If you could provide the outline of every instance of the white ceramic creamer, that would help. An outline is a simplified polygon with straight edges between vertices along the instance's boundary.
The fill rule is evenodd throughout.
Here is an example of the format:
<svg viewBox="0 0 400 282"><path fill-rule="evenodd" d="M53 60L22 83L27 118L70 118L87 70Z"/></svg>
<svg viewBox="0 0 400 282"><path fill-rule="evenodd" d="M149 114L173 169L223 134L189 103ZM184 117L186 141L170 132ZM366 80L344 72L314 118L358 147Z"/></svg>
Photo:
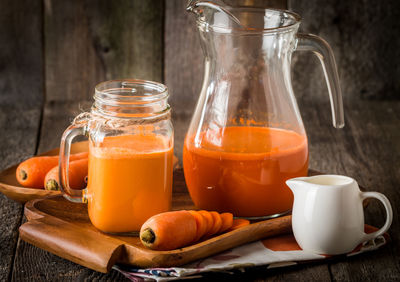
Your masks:
<svg viewBox="0 0 400 282"><path fill-rule="evenodd" d="M359 244L372 239L385 233L389 228L392 222L392 209L389 201L383 194L376 192L361 192L356 181L349 177L337 175L318 175L318 176L294 178L285 182L294 193L294 202L292 214L292 226L294 235L297 242L303 250L321 254L343 254L351 251ZM367 234L364 231L364 215L362 201L367 198L375 198L381 201L386 209L387 217L384 226L379 230L373 233Z"/></svg>

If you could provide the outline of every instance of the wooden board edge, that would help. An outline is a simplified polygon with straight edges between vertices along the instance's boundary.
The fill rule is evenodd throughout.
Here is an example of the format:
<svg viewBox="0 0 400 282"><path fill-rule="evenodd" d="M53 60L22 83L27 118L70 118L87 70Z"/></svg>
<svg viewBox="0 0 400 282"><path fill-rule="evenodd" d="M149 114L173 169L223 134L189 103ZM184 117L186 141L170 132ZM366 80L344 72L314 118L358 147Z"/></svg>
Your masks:
<svg viewBox="0 0 400 282"><path fill-rule="evenodd" d="M94 231L85 229L51 216L47 216L42 218L32 219L19 227L20 238L24 241L58 256L89 268L100 272L107 273L117 261L121 260L120 258L124 251L124 243L116 238L109 237L105 237Z"/></svg>
<svg viewBox="0 0 400 282"><path fill-rule="evenodd" d="M1 183L0 184L0 192L10 199L20 203L23 204L31 200L44 198L50 196L60 195L62 193L59 191L50 191L28 188L18 187ZM18 189L18 191L15 190Z"/></svg>

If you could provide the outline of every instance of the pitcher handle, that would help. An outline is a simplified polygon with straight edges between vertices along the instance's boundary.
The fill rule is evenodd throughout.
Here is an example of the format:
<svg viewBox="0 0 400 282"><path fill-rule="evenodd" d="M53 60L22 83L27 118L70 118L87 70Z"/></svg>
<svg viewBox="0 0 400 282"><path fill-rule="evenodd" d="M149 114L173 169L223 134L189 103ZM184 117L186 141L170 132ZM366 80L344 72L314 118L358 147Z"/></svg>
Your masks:
<svg viewBox="0 0 400 282"><path fill-rule="evenodd" d="M68 200L72 202L81 203L86 203L86 189L78 190L70 188L69 183L68 171L69 165L70 150L72 141L76 136L82 135L86 135L86 123L82 123L80 124L72 124L65 130L61 139L60 149L59 156L59 171L60 187L64 197Z"/></svg>
<svg viewBox="0 0 400 282"><path fill-rule="evenodd" d="M393 218L393 214L391 205L388 199L385 195L382 194L377 192L362 192L361 195L361 200L363 200L369 198L375 198L381 201L385 208L387 216L386 217L386 221L383 227L378 230L378 231L371 233L367 234L365 233L360 243L371 240L377 237L382 235L388 230L391 225Z"/></svg>
<svg viewBox="0 0 400 282"><path fill-rule="evenodd" d="M299 33L297 36L297 51L311 51L318 56L322 65L326 81L330 99L332 115L333 125L336 128L343 128L345 123L344 120L344 114L342 96L337 68L333 52L331 48L327 42L323 39L315 35L310 34L306 34Z"/></svg>

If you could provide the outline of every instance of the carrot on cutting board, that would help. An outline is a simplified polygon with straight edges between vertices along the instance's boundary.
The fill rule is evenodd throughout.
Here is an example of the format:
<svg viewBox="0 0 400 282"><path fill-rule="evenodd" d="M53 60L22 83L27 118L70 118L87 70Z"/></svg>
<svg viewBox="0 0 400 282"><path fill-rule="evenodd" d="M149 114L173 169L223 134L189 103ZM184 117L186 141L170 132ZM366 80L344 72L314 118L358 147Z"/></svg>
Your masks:
<svg viewBox="0 0 400 282"><path fill-rule="evenodd" d="M206 225L207 227L203 235L203 236L207 236L211 231L213 227L214 221L213 217L210 212L203 210L198 211L206 220Z"/></svg>
<svg viewBox="0 0 400 282"><path fill-rule="evenodd" d="M236 230L237 229L241 228L250 224L250 221L245 219L234 219L233 222L232 226L230 227L228 231Z"/></svg>
<svg viewBox="0 0 400 282"><path fill-rule="evenodd" d="M213 225L211 229L208 234L205 235L211 236L217 233L218 233L219 229L221 228L222 222L220 215L220 214L214 211L211 211L210 214L212 215L213 219Z"/></svg>
<svg viewBox="0 0 400 282"><path fill-rule="evenodd" d="M58 165L59 156L42 156L38 157L33 157L21 163L17 168L16 173L16 177L18 181L21 185L25 187L36 188L43 188L44 179L47 173L54 167ZM89 157L87 152L82 153L72 154L70 156L70 161Z"/></svg>
<svg viewBox="0 0 400 282"><path fill-rule="evenodd" d="M197 230L196 239L195 237L194 242L196 242L204 235L207 230L208 226L207 225L207 221L205 217L200 213L198 211L190 210L191 215L195 218L196 222Z"/></svg>
<svg viewBox="0 0 400 282"><path fill-rule="evenodd" d="M229 213L223 213L222 215L216 212L211 212L203 210L199 211L190 210L190 211L183 210L161 213L156 215L147 220L142 226L140 232L140 239L144 246L156 250L170 250L182 247L195 243L202 238L207 238L212 235L226 231L230 231L233 221L233 215Z"/></svg>
<svg viewBox="0 0 400 282"><path fill-rule="evenodd" d="M85 180L88 174L88 158L72 161L69 164L68 174L69 178L69 186L73 189L81 189L85 188L86 184ZM56 166L49 171L46 175L44 182L44 188L47 190L60 190L59 175L59 166Z"/></svg>
<svg viewBox="0 0 400 282"><path fill-rule="evenodd" d="M147 220L142 226L140 232L140 239L144 246L154 250L173 250L187 245L195 241L197 233L197 227L195 218L189 211L183 210L181 211L176 211L161 213L154 216Z"/></svg>
<svg viewBox="0 0 400 282"><path fill-rule="evenodd" d="M220 214L222 222L220 230L219 229L218 233L221 233L227 230L232 227L233 221L233 214L229 213L224 213Z"/></svg>

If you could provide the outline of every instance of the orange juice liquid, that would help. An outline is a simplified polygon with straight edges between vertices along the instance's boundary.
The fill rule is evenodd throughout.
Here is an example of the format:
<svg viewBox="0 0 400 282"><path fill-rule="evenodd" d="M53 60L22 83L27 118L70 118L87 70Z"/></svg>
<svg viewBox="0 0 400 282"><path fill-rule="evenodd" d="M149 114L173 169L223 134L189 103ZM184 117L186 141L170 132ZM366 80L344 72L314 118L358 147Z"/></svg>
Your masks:
<svg viewBox="0 0 400 282"><path fill-rule="evenodd" d="M172 187L173 153L172 145L163 136L137 134L139 135L130 135L106 137L99 147L95 147L91 144L89 148L89 164L87 193L88 197L88 211L91 222L97 228L105 232L114 233L139 231L142 224L150 217L156 214L170 210L171 204Z"/></svg>
<svg viewBox="0 0 400 282"><path fill-rule="evenodd" d="M211 131L201 132L197 138L188 135L185 140L183 155L184 172L187 185L192 199L198 208L223 212L232 212L235 216L252 217L272 215L287 211L292 208L293 200L292 193L285 183L286 179L307 175L308 167L308 149L306 136L287 130L265 127L257 127L244 126L240 127L226 127L219 131Z"/></svg>

